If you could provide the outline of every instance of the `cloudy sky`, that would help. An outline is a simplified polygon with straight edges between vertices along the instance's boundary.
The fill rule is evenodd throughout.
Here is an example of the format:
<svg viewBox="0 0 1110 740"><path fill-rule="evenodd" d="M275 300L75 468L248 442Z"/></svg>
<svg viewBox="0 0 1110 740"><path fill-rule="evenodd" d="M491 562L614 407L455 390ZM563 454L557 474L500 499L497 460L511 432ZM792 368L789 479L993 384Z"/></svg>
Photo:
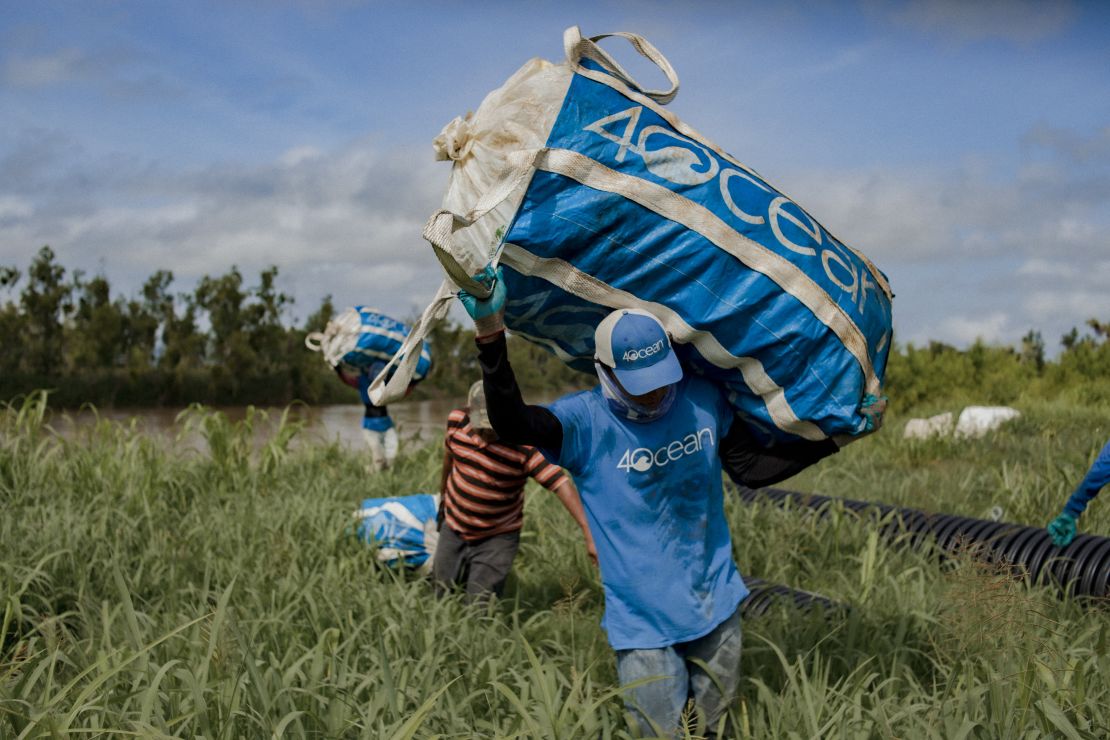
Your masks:
<svg viewBox="0 0 1110 740"><path fill-rule="evenodd" d="M237 264L253 283L260 268L277 264L299 320L330 292L339 306L369 302L404 316L423 306L439 284L438 266L419 232L447 185L448 167L433 160L431 141L445 123L472 108L531 56L560 59L562 29L577 23L587 35L626 29L646 36L670 58L683 84L672 109L804 206L839 237L867 253L891 277L900 340L1016 342L1030 327L1042 330L1052 352L1061 333L1091 317L1110 318L1110 4L1041 0L790 2L379 2L370 1L68 2L0 0L0 264L25 268L37 248L49 243L66 267L106 274L116 289L129 294L155 269L172 269L182 291L203 274L221 274Z"/></svg>

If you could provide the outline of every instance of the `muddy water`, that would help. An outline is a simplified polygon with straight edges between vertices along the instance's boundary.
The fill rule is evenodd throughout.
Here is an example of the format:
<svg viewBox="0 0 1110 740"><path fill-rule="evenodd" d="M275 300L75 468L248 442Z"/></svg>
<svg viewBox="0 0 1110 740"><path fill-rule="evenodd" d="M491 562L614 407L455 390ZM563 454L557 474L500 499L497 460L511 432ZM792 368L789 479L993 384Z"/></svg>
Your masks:
<svg viewBox="0 0 1110 740"><path fill-rule="evenodd" d="M200 434L185 434L185 424L179 420L181 408L156 408L152 409L118 409L93 412L87 410L55 413L48 422L55 431L68 438L78 438L99 419L131 425L144 434L156 435L176 445L198 448L204 443ZM290 406L289 419L303 423L303 428L294 439L294 445L336 441L349 448L361 448L364 444L361 434L362 404L306 406ZM441 439L447 415L456 406L451 401L431 401L406 402L390 405L389 410L403 442L420 444ZM262 442L271 436L281 417L284 408L264 408L265 418L255 422L255 441ZM213 409L225 414L231 421L240 421L247 416L247 407L220 407Z"/></svg>
<svg viewBox="0 0 1110 740"><path fill-rule="evenodd" d="M203 437L197 432L185 434L185 424L178 420L183 408L155 408L151 409L116 409L112 410L55 412L49 420L50 427L66 438L77 439L100 419L133 426L144 434L156 435L176 447L204 449ZM363 406L358 404L311 406L297 405L290 407L289 418L303 423L303 428L294 439L293 446L333 441L352 449L363 449L364 443L361 433ZM403 444L421 444L441 441L447 416L458 404L451 400L426 400L392 404L388 407ZM258 444L270 438L283 412L283 407L265 408L265 420L255 421L255 437ZM220 407L213 409L224 413L232 421L243 420L247 414L247 407ZM542 402L552 400L536 398L529 401Z"/></svg>

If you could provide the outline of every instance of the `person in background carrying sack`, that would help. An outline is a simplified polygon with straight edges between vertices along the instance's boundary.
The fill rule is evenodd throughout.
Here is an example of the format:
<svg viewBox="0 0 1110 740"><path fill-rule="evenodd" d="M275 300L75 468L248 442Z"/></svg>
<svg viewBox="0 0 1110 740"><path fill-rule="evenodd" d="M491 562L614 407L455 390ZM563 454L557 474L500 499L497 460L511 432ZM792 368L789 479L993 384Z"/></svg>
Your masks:
<svg viewBox="0 0 1110 740"><path fill-rule="evenodd" d="M722 466L735 481L751 487L775 484L838 450L834 440L785 444L764 450L735 415L722 390L711 382L683 371L662 323L645 311L619 309L602 320L595 331L597 388L563 397L547 407L525 405L508 359L503 320L505 288L498 272L488 267L474 278L493 290L485 301L461 290L459 296L474 323L490 423L504 441L535 446L575 477L596 547L606 604L602 625L615 652L620 684L655 678L625 692L625 702L642 731L671 736L688 702L692 699L710 737L732 736L725 726L727 708L734 702L740 677L741 631L739 604L749 594L733 560L731 539L723 508ZM878 400L870 406L870 429L878 428L886 400Z"/></svg>
<svg viewBox="0 0 1110 740"><path fill-rule="evenodd" d="M1086 509L1089 502L1096 496L1102 488L1110 484L1110 441L1103 448L1090 469L1075 491L1071 494L1060 515L1048 525L1047 530L1056 546L1065 547L1070 544L1076 535L1078 518Z"/></svg>
<svg viewBox="0 0 1110 740"><path fill-rule="evenodd" d="M345 384L357 389L365 408L362 424L362 431L371 455L371 464L368 468L370 472L377 472L392 465L398 450L398 438L394 424L385 406L377 406L371 403L368 392L371 382L385 367L385 363L378 362L363 370L354 371L341 365L334 367L338 376Z"/></svg>
<svg viewBox="0 0 1110 740"><path fill-rule="evenodd" d="M529 477L555 494L582 530L588 554L596 564L596 552L577 489L563 471L548 462L532 447L510 444L499 439L489 423L482 381L471 386L467 407L452 411L448 417L441 485L440 532L432 572L437 592L441 594L460 586L470 600L483 600L492 595L500 596L519 545L520 532L523 522L524 485Z"/></svg>

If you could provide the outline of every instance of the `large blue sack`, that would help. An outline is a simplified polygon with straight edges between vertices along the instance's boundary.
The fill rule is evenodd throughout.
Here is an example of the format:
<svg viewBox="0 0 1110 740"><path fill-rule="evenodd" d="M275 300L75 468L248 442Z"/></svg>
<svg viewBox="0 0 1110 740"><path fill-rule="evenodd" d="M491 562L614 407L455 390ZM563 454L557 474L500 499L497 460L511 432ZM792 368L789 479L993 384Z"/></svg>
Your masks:
<svg viewBox="0 0 1110 740"><path fill-rule="evenodd" d="M403 346L411 331L408 326L374 309L363 306L356 306L346 310L328 322L325 332L311 333L305 339L306 346L323 354L325 361L333 367L342 364L352 368L368 371L375 366L383 367L397 356L403 360ZM431 368L432 360L430 349L426 342L421 341L419 349L414 351L415 364L409 382L414 383L424 379Z"/></svg>
<svg viewBox="0 0 1110 740"><path fill-rule="evenodd" d="M594 328L613 308L641 308L655 314L668 329L686 366L726 386L736 412L766 443L799 438L818 440L837 434L860 434L867 424L859 409L865 394L880 394L892 332L891 291L885 276L863 255L847 246L758 174L664 109L678 91L677 75L660 52L639 36L618 33L660 68L671 84L668 90L644 90L592 40L572 28L565 33L567 61L560 65L533 59L487 98L475 114L453 120L434 142L441 158L455 162L442 209L431 218L424 232L450 277L425 316L433 318L458 286L483 296L488 292L469 278L491 260L503 266L509 297L505 322L513 333L545 346L568 364L585 371L592 369Z"/></svg>
<svg viewBox="0 0 1110 740"><path fill-rule="evenodd" d="M364 541L377 547L376 556L378 560L392 566L401 566L430 568L438 536L436 529L436 520L438 505L438 496L431 494L415 494L407 496L365 499L354 515L358 521L357 534Z"/></svg>

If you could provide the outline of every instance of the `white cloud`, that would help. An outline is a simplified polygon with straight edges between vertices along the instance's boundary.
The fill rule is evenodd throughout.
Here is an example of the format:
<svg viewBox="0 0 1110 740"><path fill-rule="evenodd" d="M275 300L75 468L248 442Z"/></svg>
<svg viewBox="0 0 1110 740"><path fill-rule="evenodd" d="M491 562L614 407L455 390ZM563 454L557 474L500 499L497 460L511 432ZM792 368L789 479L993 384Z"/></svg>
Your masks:
<svg viewBox="0 0 1110 740"><path fill-rule="evenodd" d="M32 56L13 55L6 60L3 69L3 78L6 83L14 86L36 88L67 82L81 78L84 74L85 55L77 48L67 48L48 54Z"/></svg>
<svg viewBox="0 0 1110 740"><path fill-rule="evenodd" d="M1040 0L910 0L906 2L875 2L871 7L898 25L923 32L933 33L963 41L997 38L1021 43L1030 42L1058 35L1074 22L1078 13L1075 3L1062 0L1047 2Z"/></svg>
<svg viewBox="0 0 1110 740"><path fill-rule="evenodd" d="M943 337L947 341L959 344L968 344L979 338L989 343L1002 341L1006 336L1010 317L1004 311L995 311L986 315L976 316L955 315L947 317L937 325L938 336Z"/></svg>
<svg viewBox="0 0 1110 740"><path fill-rule="evenodd" d="M32 213L24 202L0 192L0 214L11 213L19 219L0 218L0 264L25 262L41 243L53 245L63 266L93 270L99 266L91 256L104 257L104 268L116 289L133 290L155 269L171 268L178 279L178 289L185 288L202 275L224 273L235 263L249 282L257 271L275 263L298 300L298 315L306 315L325 292L334 294L338 303L372 302L405 314L430 297L441 279L438 264L420 234L425 220L438 205L450 168L433 161L429 151L387 149L368 139L326 153L308 146L290 149L269 165L250 167L230 165L174 174L140 165L126 167L131 177L107 176L103 164L81 160L75 170L43 179L56 187L51 196L41 189L38 208ZM75 207L77 182L97 182L103 188Z"/></svg>
<svg viewBox="0 0 1110 740"><path fill-rule="evenodd" d="M270 263L280 267L284 288L297 298L297 315L305 316L327 292L341 305L368 302L407 315L429 299L441 279L439 267L420 235L425 219L438 205L449 174L447 163L435 163L426 147L400 149L366 138L332 150L308 145L290 147L267 163L250 166L232 163L179 172L135 159L95 160L47 132L30 138L23 155L0 161L0 182L14 183L7 192L0 186L0 263L24 266L39 245L52 244L66 267L105 271L117 290L132 291L155 269L173 269L182 290L202 275L224 273L235 263L249 280ZM1046 337L1058 336L1092 316L1109 317L1110 204L1092 195L1089 180L1065 164L1066 152L1050 152L1050 158L1010 178L993 177L982 163L916 168L794 173L778 183L838 236L868 254L892 279L900 338L905 341L1016 341L1030 328L1042 329Z"/></svg>
<svg viewBox="0 0 1110 740"><path fill-rule="evenodd" d="M1023 139L1026 146L1043 148L1073 164L1110 163L1110 126L1105 126L1089 135L1085 135L1073 130L1041 124L1029 131Z"/></svg>
<svg viewBox="0 0 1110 740"><path fill-rule="evenodd" d="M30 201L24 198L12 195L13 196L0 196L0 224L6 221L13 221L17 219L27 219L33 212L33 207Z"/></svg>

